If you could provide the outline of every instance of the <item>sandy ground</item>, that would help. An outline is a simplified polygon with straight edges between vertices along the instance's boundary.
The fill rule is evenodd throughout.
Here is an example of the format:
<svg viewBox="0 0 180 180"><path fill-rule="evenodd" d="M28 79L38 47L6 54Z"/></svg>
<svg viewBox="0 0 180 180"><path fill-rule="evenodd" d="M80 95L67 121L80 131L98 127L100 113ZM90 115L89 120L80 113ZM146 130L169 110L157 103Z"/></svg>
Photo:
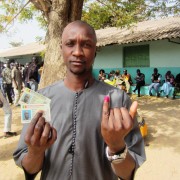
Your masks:
<svg viewBox="0 0 180 180"><path fill-rule="evenodd" d="M148 126L148 135L145 139L147 160L136 173L135 180L180 180L180 172L179 168L180 160L180 99L173 100L169 99L152 97L145 96L143 97L137 98L133 94L132 99L137 100L139 104L138 113L143 116ZM18 136L5 139L4 140L2 131L3 127L3 112L0 108L0 130L1 128L0 137L0 180L23 180L24 178L22 170L16 166L12 158L12 154L17 145L22 126L20 122L20 107L12 107L13 113L13 119L12 130L17 132ZM35 179L39 179L39 175L38 177Z"/></svg>

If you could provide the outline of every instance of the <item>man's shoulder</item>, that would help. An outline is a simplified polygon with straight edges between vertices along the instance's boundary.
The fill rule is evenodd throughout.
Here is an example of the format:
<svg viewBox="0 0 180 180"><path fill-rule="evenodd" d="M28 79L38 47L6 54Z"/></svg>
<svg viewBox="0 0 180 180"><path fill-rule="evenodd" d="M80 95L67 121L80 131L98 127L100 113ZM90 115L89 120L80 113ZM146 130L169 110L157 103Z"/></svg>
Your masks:
<svg viewBox="0 0 180 180"><path fill-rule="evenodd" d="M63 87L63 81L61 80L59 81L58 81L41 89L38 90L38 92L43 93L48 92L55 89L62 87Z"/></svg>

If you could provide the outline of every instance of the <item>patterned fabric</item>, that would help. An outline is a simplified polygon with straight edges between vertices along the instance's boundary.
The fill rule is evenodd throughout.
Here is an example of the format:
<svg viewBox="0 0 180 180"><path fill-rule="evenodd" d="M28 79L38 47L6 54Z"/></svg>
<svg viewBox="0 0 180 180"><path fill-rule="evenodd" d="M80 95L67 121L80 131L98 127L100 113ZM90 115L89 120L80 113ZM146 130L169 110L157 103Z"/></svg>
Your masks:
<svg viewBox="0 0 180 180"><path fill-rule="evenodd" d="M7 67L3 69L2 74L3 79L3 83L7 84L11 84L12 83L11 70L11 69Z"/></svg>

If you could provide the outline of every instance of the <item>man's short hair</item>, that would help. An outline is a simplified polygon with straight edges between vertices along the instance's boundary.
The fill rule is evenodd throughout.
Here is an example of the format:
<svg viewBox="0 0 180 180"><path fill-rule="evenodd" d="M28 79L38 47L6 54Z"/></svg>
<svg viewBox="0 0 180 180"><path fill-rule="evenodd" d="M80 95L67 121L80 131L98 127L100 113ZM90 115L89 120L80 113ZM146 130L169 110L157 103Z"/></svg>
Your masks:
<svg viewBox="0 0 180 180"><path fill-rule="evenodd" d="M137 69L137 73L140 72L140 69Z"/></svg>
<svg viewBox="0 0 180 180"><path fill-rule="evenodd" d="M156 68L154 68L154 71L158 71L158 69Z"/></svg>

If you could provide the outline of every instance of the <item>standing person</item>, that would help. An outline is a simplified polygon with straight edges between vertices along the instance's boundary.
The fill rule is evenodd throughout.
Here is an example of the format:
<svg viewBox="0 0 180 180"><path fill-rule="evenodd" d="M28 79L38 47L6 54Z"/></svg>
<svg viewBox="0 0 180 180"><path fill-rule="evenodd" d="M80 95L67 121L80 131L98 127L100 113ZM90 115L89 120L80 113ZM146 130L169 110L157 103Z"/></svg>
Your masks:
<svg viewBox="0 0 180 180"><path fill-rule="evenodd" d="M40 82L42 73L43 72L44 62L45 61L42 61L39 66L38 71L38 82Z"/></svg>
<svg viewBox="0 0 180 180"><path fill-rule="evenodd" d="M138 97L140 97L140 90L141 86L144 86L145 84L145 75L139 71L141 70L139 69L137 69L137 74L135 78L136 82L136 88L132 91L135 93L137 89L138 91Z"/></svg>
<svg viewBox="0 0 180 180"><path fill-rule="evenodd" d="M161 88L160 92L159 93L159 97L161 93L164 92L167 99L169 95L169 94L172 89L172 88L174 85L174 77L171 72L172 71L167 71L167 73L165 75L165 81Z"/></svg>
<svg viewBox="0 0 180 180"><path fill-rule="evenodd" d="M127 72L126 68L123 72L122 76L123 80L125 83L126 88L126 92L129 94L131 83L132 85L131 75L128 73Z"/></svg>
<svg viewBox="0 0 180 180"><path fill-rule="evenodd" d="M3 84L4 94L8 93L7 94L8 100L11 105L13 103L12 96L12 78L11 74L12 74L10 67L10 63L8 62L6 67L3 69L2 74L3 80Z"/></svg>
<svg viewBox="0 0 180 180"><path fill-rule="evenodd" d="M9 104L6 99L3 95L1 89L0 91L0 104L2 104L2 107L5 115L4 116L4 131L3 129L4 134L4 138L5 138L17 135L16 132L11 132L12 115L12 111Z"/></svg>
<svg viewBox="0 0 180 180"><path fill-rule="evenodd" d="M12 77L14 90L15 96L15 106L19 106L19 101L21 93L22 87L23 89L22 80L22 74L18 67L19 67L18 63L16 62L14 67L12 71Z"/></svg>
<svg viewBox="0 0 180 180"><path fill-rule="evenodd" d="M24 86L29 88L28 85L28 81L27 83L28 79L27 81L28 77L28 69L29 63L26 63L24 68L23 71L23 80Z"/></svg>
<svg viewBox="0 0 180 180"><path fill-rule="evenodd" d="M0 89L4 95L3 86L3 79L2 75L3 67L3 62L0 61Z"/></svg>
<svg viewBox="0 0 180 180"><path fill-rule="evenodd" d="M151 77L152 83L149 87L149 95L152 96L152 92L151 92L154 87L154 89L157 95L158 98L159 96L158 89L159 89L161 81L161 76L162 78L161 74L158 73L158 69L156 68L154 68L154 72Z"/></svg>
<svg viewBox="0 0 180 180"><path fill-rule="evenodd" d="M80 21L76 21L67 25L64 30L62 36L62 46L61 46L64 62L67 68L67 73L65 79L38 91L51 99L51 112L52 116L50 124L46 122L41 112L37 113L29 125L24 125L18 147L14 154L15 162L24 169L27 179L31 179L42 169L41 179L66 180L90 180L94 179L99 180L117 180L118 176L124 179L132 179L135 171L145 161L144 147L143 140L139 130L138 124L134 117L137 110L137 102L131 103L130 99L125 92L94 79L92 73L92 66L94 62L96 51L96 35L94 29L87 23Z"/></svg>
<svg viewBox="0 0 180 180"><path fill-rule="evenodd" d="M39 79L38 71L38 67L37 65L38 63L38 59L35 57L33 57L31 62L28 67L27 77L27 81L29 84L30 89L35 90L33 91L37 91L38 87Z"/></svg>

